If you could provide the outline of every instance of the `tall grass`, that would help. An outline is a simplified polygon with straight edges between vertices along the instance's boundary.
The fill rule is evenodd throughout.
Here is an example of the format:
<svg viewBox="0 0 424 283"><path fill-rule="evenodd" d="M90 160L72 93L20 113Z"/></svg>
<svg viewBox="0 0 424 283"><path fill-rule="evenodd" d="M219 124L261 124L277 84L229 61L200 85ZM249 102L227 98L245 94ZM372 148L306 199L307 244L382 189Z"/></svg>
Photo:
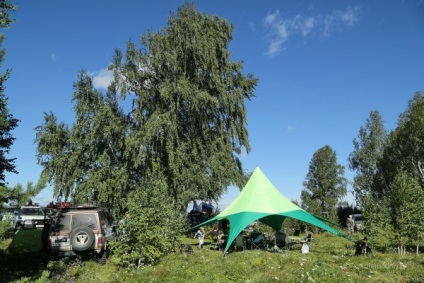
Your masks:
<svg viewBox="0 0 424 283"><path fill-rule="evenodd" d="M93 261L83 262L65 260L61 261L51 261L44 270L40 270L38 274L18 279L14 282L123 282L127 283L134 282L270 282L424 282L424 256L412 253L402 256L395 253L387 254L375 253L371 256L355 256L354 244L329 233L315 235L315 244L309 254L302 254L299 247L294 246L289 252L271 252L259 250L231 251L225 256L219 251L210 249L209 240L206 240L204 248L199 251L196 246L197 240L190 238L182 238L183 242L192 246L195 254L180 252L163 257L158 264L134 268L119 268L119 257L112 255L106 265L102 266Z"/></svg>

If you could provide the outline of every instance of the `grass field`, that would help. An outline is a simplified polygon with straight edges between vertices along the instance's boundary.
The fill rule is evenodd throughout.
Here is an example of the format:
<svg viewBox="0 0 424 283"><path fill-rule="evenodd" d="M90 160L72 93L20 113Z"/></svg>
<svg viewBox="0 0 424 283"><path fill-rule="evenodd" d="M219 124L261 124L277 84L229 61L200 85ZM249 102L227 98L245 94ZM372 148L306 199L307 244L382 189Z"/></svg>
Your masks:
<svg viewBox="0 0 424 283"><path fill-rule="evenodd" d="M157 265L129 268L120 268L118 260L112 255L107 264L102 266L93 261L83 262L71 262L61 261L51 262L43 251L33 252L37 248L29 249L18 244L16 240L0 243L2 282L145 282L300 282L424 282L424 256L412 253L402 256L395 253L387 254L375 253L371 256L354 256L355 251L352 243L331 234L325 233L316 235L314 248L307 254L300 253L300 249L295 247L288 252L272 252L257 250L251 250L231 252L225 256L221 252L211 249L207 239L202 250L196 248L197 240L190 238L183 238L183 242L193 247L194 254L178 253L166 256ZM28 235L21 235L23 241L32 238Z"/></svg>

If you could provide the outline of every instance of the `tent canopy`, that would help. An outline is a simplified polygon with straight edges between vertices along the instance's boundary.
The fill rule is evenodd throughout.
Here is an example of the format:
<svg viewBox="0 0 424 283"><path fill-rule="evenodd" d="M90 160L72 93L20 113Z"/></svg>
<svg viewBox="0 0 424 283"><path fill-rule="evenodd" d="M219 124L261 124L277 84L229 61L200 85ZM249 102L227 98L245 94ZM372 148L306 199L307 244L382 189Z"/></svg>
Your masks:
<svg viewBox="0 0 424 283"><path fill-rule="evenodd" d="M346 236L324 223L316 217L297 206L280 193L267 178L257 166L252 175L242 191L230 205L215 217L191 228L190 230L194 230L202 226L227 218L230 223L230 229L226 246L223 253L226 252L237 235L247 226L254 221L257 220L271 227L276 231L280 230L283 222L287 217L294 218L313 225L348 239Z"/></svg>

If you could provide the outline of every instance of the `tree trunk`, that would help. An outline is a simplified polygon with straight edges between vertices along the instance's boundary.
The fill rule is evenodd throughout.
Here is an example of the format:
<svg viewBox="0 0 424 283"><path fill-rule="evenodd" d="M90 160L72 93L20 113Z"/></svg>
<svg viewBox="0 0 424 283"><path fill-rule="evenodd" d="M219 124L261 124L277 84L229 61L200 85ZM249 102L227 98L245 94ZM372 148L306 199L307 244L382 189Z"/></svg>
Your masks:
<svg viewBox="0 0 424 283"><path fill-rule="evenodd" d="M417 163L418 170L420 173L420 178L423 185L424 183L424 167L420 160L418 160L418 165Z"/></svg>

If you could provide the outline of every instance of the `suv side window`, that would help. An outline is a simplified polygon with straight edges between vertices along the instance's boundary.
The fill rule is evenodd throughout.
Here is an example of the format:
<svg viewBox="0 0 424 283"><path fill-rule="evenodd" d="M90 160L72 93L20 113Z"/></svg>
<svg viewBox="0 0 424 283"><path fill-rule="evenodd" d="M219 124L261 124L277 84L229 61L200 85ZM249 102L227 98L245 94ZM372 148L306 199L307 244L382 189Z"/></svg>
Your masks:
<svg viewBox="0 0 424 283"><path fill-rule="evenodd" d="M96 214L74 214L72 218L72 225L73 229L77 227L83 226L88 227L92 229L98 229L97 224L96 226L97 221L96 218Z"/></svg>
<svg viewBox="0 0 424 283"><path fill-rule="evenodd" d="M105 231L110 233L112 230L113 223L113 219L109 213L105 211L99 211L100 222L102 226Z"/></svg>

